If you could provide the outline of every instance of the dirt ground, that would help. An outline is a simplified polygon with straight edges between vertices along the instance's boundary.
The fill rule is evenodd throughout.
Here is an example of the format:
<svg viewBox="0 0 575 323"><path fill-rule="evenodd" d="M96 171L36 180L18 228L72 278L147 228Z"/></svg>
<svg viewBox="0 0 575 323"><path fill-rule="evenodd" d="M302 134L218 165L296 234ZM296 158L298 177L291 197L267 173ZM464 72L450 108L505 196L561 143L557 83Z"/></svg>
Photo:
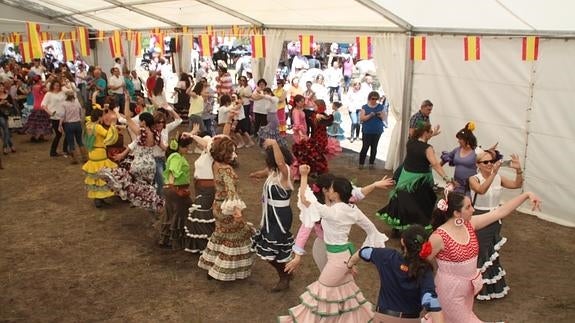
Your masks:
<svg viewBox="0 0 575 323"><path fill-rule="evenodd" d="M157 235L153 227L154 215L118 201L103 209L96 209L86 197L83 186L83 175L79 165L70 165L67 158L48 158L49 143L31 144L26 136L15 135L17 153L2 157L5 169L0 172L0 322L274 322L277 315L286 314L289 307L298 304L298 297L307 285L317 278L318 272L310 255L306 257L289 290L281 293L268 292L276 280L272 267L258 259L248 280L227 283L206 280L205 272L197 267L198 256L158 248L155 243ZM486 321L504 320L508 322L572 322L575 314L575 287L573 271L575 267L575 229L563 227L540 220L536 217L517 213L504 220L503 233L509 240L502 250L501 261L506 270L510 293L506 298L486 303L476 302L475 309L479 316ZM253 182L246 177L249 172L263 167L263 159L258 147L239 151L240 162L241 194L248 206L245 217L253 223L259 223L261 182ZM330 164L333 173L347 176L360 185L369 183L386 173L380 163L375 170L357 170L355 153L345 153ZM375 268L365 263L360 265L360 272L357 282L369 300L375 303L379 285ZM387 201L387 192L379 191L358 204L380 230L389 234L390 229L372 215ZM359 245L364 236L362 231L354 228L351 239ZM298 230L299 221L295 220L291 232ZM392 239L388 245L398 247L398 241ZM188 155L191 162L198 155Z"/></svg>

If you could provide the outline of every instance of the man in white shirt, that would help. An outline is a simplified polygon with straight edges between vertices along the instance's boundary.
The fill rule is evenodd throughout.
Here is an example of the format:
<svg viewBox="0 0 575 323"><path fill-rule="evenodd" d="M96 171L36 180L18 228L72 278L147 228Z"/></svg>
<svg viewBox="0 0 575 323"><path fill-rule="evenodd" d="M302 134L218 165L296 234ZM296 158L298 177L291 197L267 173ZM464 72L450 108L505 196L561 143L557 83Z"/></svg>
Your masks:
<svg viewBox="0 0 575 323"><path fill-rule="evenodd" d="M340 85L343 78L343 74L342 70L339 66L339 61L334 61L331 67L330 67L324 72L325 78L325 83L329 91L329 102L333 102L334 93L336 93L338 97L338 101L341 102L341 94L339 90Z"/></svg>
<svg viewBox="0 0 575 323"><path fill-rule="evenodd" d="M125 82L123 77L120 73L120 69L115 67L110 70L112 75L108 78L108 88L110 93L115 97L116 103L119 108L121 113L124 113L125 98L124 94L125 88Z"/></svg>

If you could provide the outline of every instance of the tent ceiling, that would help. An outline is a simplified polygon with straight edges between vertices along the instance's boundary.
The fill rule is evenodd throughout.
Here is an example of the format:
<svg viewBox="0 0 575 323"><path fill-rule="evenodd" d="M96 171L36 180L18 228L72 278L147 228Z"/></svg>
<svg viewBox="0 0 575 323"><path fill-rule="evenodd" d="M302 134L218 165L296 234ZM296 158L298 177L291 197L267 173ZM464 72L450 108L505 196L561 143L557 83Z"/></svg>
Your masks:
<svg viewBox="0 0 575 323"><path fill-rule="evenodd" d="M544 33L575 34L575 20L569 16L575 10L575 1L551 0L542 1L530 0L400 0L302 0L280 1L256 0L67 0L0 0L0 3L19 8L26 8L29 12L45 17L51 17L54 23L83 24L101 30L125 29L174 28L183 26L198 27L206 26L255 25L274 28L331 29L376 31L380 30L426 32L448 32L460 30L480 33L501 32ZM3 18L18 19L14 17L1 17Z"/></svg>

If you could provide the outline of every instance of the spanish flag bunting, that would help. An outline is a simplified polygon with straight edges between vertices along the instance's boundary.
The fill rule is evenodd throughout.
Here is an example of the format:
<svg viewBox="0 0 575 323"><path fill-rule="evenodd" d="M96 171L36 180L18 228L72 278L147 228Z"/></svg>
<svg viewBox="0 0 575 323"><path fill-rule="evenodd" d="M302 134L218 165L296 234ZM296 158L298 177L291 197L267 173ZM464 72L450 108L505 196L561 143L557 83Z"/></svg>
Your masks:
<svg viewBox="0 0 575 323"><path fill-rule="evenodd" d="M189 27L187 26L183 26L182 29L182 34L188 34L189 32Z"/></svg>
<svg viewBox="0 0 575 323"><path fill-rule="evenodd" d="M211 26L206 26L206 35L211 36L213 36L213 26L209 25Z"/></svg>
<svg viewBox="0 0 575 323"><path fill-rule="evenodd" d="M85 57L90 55L90 46L89 35L88 31L86 27L78 27L77 34L78 34L79 44L80 54Z"/></svg>
<svg viewBox="0 0 575 323"><path fill-rule="evenodd" d="M133 31L129 30L125 31L125 37L127 41L132 41L133 37Z"/></svg>
<svg viewBox="0 0 575 323"><path fill-rule="evenodd" d="M21 42L19 46L19 50L24 62L27 63L33 62L32 61L31 50L29 44L29 42Z"/></svg>
<svg viewBox="0 0 575 323"><path fill-rule="evenodd" d="M304 55L311 55L312 51L313 43L313 35L299 35L299 38L301 50L301 54Z"/></svg>
<svg viewBox="0 0 575 323"><path fill-rule="evenodd" d="M161 33L160 28L153 28L151 31L152 34L154 35L159 34Z"/></svg>
<svg viewBox="0 0 575 323"><path fill-rule="evenodd" d="M134 51L135 56L140 56L142 51L142 39L141 32L135 32L134 35L134 43L135 53Z"/></svg>
<svg viewBox="0 0 575 323"><path fill-rule="evenodd" d="M63 40L66 39L66 32L59 32L59 40Z"/></svg>
<svg viewBox="0 0 575 323"><path fill-rule="evenodd" d="M421 61L426 59L426 37L422 36L414 36L416 37L411 37L410 42L410 54L411 60L417 61Z"/></svg>
<svg viewBox="0 0 575 323"><path fill-rule="evenodd" d="M103 42L105 37L105 32L102 30L98 30L97 33L97 37L100 42Z"/></svg>
<svg viewBox="0 0 575 323"><path fill-rule="evenodd" d="M480 60L480 37L474 36L467 36L469 37L464 37L464 57L465 61L473 61Z"/></svg>
<svg viewBox="0 0 575 323"><path fill-rule="evenodd" d="M51 33L47 32L41 32L41 41L43 42L48 41L52 39Z"/></svg>
<svg viewBox="0 0 575 323"><path fill-rule="evenodd" d="M70 39L67 39L62 41L64 58L65 61L72 61L75 59L76 55L74 47L74 41Z"/></svg>
<svg viewBox="0 0 575 323"><path fill-rule="evenodd" d="M29 46L32 59L33 58L43 58L43 51L41 43L41 37L39 25L36 23L30 22L26 22L26 26L28 37Z"/></svg>
<svg viewBox="0 0 575 323"><path fill-rule="evenodd" d="M372 58L372 54L371 37L367 36L360 36L356 37L356 42L358 59L363 60L364 60Z"/></svg>
<svg viewBox="0 0 575 323"><path fill-rule="evenodd" d="M114 58L123 57L123 52L121 36L121 32L119 31L114 31L113 36L109 38L110 49L112 57Z"/></svg>
<svg viewBox="0 0 575 323"><path fill-rule="evenodd" d="M255 35L251 37L252 57L255 58L265 58L266 54L265 41L265 36L261 35Z"/></svg>
<svg viewBox="0 0 575 323"><path fill-rule="evenodd" d="M77 39L77 34L75 30L73 30L70 32L70 36L71 40L76 41Z"/></svg>
<svg viewBox="0 0 575 323"><path fill-rule="evenodd" d="M530 36L528 37L524 37L522 43L522 60L525 61L534 61L538 59L539 37L534 36Z"/></svg>
<svg viewBox="0 0 575 323"><path fill-rule="evenodd" d="M20 33L14 32L10 34L10 42L17 44L21 43L22 39L22 37Z"/></svg>
<svg viewBox="0 0 575 323"><path fill-rule="evenodd" d="M241 28L238 26L237 25L233 25L231 29L231 34L232 32L233 37L239 37L241 32Z"/></svg>
<svg viewBox="0 0 575 323"><path fill-rule="evenodd" d="M199 36L199 41L201 49L202 55L203 56L212 56L212 39L211 35L203 34Z"/></svg>

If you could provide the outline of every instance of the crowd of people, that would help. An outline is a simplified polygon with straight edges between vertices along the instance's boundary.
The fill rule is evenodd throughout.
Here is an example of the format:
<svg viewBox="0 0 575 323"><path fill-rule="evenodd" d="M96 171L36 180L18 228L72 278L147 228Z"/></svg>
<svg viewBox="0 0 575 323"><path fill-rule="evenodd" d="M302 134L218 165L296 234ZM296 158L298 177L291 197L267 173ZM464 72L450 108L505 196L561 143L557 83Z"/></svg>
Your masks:
<svg viewBox="0 0 575 323"><path fill-rule="evenodd" d="M521 188L523 180L520 158L513 154L507 165L517 171L514 179L497 174L504 161L496 146L479 149L472 122L457 132L458 147L438 158L430 140L440 134L440 126L432 126L429 116L434 105L426 99L411 120L405 160L392 179L385 177L365 187L355 187L348 178L331 174L328 163L342 151L339 142L345 138L340 109L345 105L352 121L349 140L363 139L357 167L363 170L369 151L368 168L374 168L378 142L386 126L388 106L384 94L371 86L370 76L350 81L346 90L345 74L336 60L325 73L300 89L297 75L290 80L276 79L273 90L264 78L255 82L242 74L236 86L225 64L218 64L217 76L195 78L183 72L176 87L177 104L168 103L163 75L153 70L145 82L119 61L106 74L101 67L79 67L73 74L64 66L48 73L37 60L32 66L10 63L2 66L0 89L0 119L5 155L16 152L8 125L8 118L31 108L22 130L34 144L52 138L49 157L68 156L74 165L82 162L87 193L96 208L107 207L114 195L157 216L159 247L199 254L198 266L210 280L230 281L250 278L252 265L258 257L272 265L279 279L270 290L277 293L289 288L293 273L301 264L310 232L317 233L312 255L322 274L300 296L301 304L290 309L288 315L279 317L279 322L414 322L431 318L434 322L480 322L473 312L474 298L485 300L504 297L508 292L498 254L506 239L501 236L501 220L528 199L539 209L540 199L528 191L501 205L501 188ZM256 146L263 151L266 167L248 176L264 179L260 206L246 205L241 194L241 180L235 171L242 157L242 148ZM401 251L385 247L386 237L356 204L376 189L391 189L389 202L376 214L392 228L392 237L401 239ZM375 264L382 284L375 308L355 283L359 259ZM367 234L359 251L350 240L349 233L355 223ZM434 189L433 169L445 182L445 190L438 201ZM262 209L259 226L245 221L244 212ZM295 238L291 232L294 214L302 223ZM455 178L448 177L442 167L446 163L455 167ZM290 202L296 191L298 210L291 209ZM191 165L188 153L200 154Z"/></svg>

